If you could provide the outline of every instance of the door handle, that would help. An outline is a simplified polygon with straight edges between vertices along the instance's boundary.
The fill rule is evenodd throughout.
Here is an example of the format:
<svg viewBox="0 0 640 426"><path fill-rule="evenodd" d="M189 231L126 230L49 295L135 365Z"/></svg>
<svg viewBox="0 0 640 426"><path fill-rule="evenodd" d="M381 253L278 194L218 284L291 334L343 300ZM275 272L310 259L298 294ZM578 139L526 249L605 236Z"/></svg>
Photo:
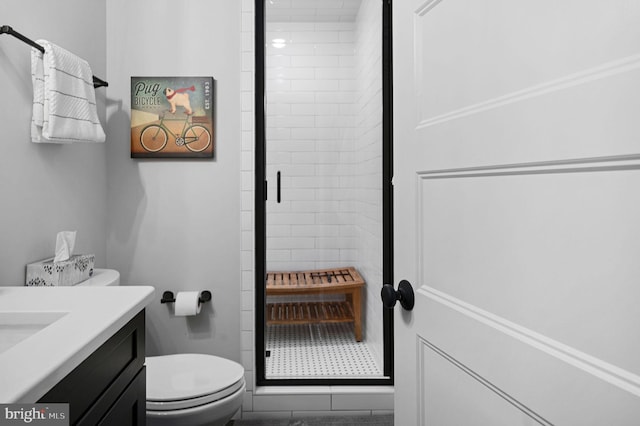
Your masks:
<svg viewBox="0 0 640 426"><path fill-rule="evenodd" d="M384 307L390 309L394 307L397 301L400 301L401 306L406 310L409 311L413 310L415 300L414 293L412 286L407 280L401 280L398 286L398 290L394 289L393 285L389 284L384 284L381 292L381 296Z"/></svg>
<svg viewBox="0 0 640 426"><path fill-rule="evenodd" d="M277 203L281 203L281 173L279 170L277 173Z"/></svg>

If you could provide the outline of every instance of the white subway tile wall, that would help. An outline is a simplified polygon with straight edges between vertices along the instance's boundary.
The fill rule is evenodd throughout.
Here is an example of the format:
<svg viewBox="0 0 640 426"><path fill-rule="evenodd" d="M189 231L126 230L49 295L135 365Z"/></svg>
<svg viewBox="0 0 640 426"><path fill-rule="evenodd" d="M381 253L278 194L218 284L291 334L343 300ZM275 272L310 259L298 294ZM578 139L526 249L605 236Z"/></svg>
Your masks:
<svg viewBox="0 0 640 426"><path fill-rule="evenodd" d="M254 0L242 0L241 33L242 60L241 65L242 78L241 105L242 124L241 135L241 162L242 188L241 207L242 223L241 265L242 271L241 300L250 300L251 306L242 305L240 316L242 332L254 333L254 305L255 269L253 236L255 232L254 199L254 188L253 179L254 173L255 137L253 121L255 95L254 90L255 53L254 42ZM245 370L246 392L240 416L246 418L253 410L253 398L255 387L255 379L254 346L253 342L241 341L241 361Z"/></svg>
<svg viewBox="0 0 640 426"><path fill-rule="evenodd" d="M349 265L355 265L368 283L364 296L365 338L371 345L378 363L382 365L382 316L379 292L382 281L382 185L381 2L372 0L321 0L323 10L290 9L297 1L268 1L270 21L267 34L267 154L268 204L268 269L305 269ZM340 410L361 414L374 412L380 405L349 407L349 397L335 395L336 403L305 407L286 406L291 394L273 395L256 399L254 381L254 290L255 280L254 239L254 72L254 0L242 0L242 228L242 361L246 371L247 393L242 410L242 418L259 417L263 414L288 417L298 410L318 412ZM277 170L282 172L282 204L275 203ZM393 391L386 390L383 409L393 409ZM276 16L274 9L283 6Z"/></svg>
<svg viewBox="0 0 640 426"><path fill-rule="evenodd" d="M357 17L356 45L358 96L356 106L358 113L357 135L355 139L356 165L356 171L347 187L356 189L353 194L354 210L357 215L354 222L355 239L358 243L355 253L357 257L355 264L367 283L363 304L365 332L365 340L382 370L383 350L382 305L380 299L380 291L383 284L382 269L383 262L382 219L382 53L382 13L380 1L363 1Z"/></svg>
<svg viewBox="0 0 640 426"><path fill-rule="evenodd" d="M344 188L345 178L352 170L342 153L354 150L353 131L348 131L357 123L351 107L349 115L339 116L341 103L354 104L356 99L353 81L355 74L353 65L341 63L340 56L354 56L355 44L346 37L341 41L340 32L354 32L355 23L339 23L328 25L322 23L272 22L284 15L284 11L269 6L267 10L266 59L267 113L267 174L269 199L267 203L267 270L299 270L342 266L350 254L337 244L327 244L326 240L341 237L341 225L347 224L345 213L350 213ZM281 171L282 203L276 203L276 174ZM341 91L341 86L348 86L351 90Z"/></svg>

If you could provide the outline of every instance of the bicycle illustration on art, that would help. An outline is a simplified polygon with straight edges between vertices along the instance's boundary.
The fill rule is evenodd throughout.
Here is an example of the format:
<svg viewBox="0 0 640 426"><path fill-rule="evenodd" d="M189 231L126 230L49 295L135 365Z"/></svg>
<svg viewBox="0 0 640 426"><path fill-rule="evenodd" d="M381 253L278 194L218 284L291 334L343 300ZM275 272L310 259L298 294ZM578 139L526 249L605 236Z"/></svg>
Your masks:
<svg viewBox="0 0 640 426"><path fill-rule="evenodd" d="M161 151L166 147L169 139L169 133L173 138L177 146L184 146L189 150L193 152L201 152L205 150L210 146L212 138L208 129L202 125L192 123L199 117L192 117L185 112L185 118L166 118L166 113L171 111L166 111L160 117L160 122L157 124L150 124L143 129L140 135L140 143L144 149L152 153ZM165 121L183 121L181 133L177 134L165 125Z"/></svg>

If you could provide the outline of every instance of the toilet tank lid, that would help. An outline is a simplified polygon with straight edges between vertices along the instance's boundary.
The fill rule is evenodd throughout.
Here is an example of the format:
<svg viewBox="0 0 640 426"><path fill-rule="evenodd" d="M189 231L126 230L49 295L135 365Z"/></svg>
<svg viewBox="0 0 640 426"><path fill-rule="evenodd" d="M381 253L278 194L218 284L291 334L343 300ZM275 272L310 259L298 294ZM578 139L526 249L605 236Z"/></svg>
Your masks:
<svg viewBox="0 0 640 426"><path fill-rule="evenodd" d="M218 356L203 354L173 354L175 355L152 356L146 358L147 401L175 401L208 395L222 390L232 386L244 378L244 370L241 365L233 361Z"/></svg>
<svg viewBox="0 0 640 426"><path fill-rule="evenodd" d="M120 283L120 275L117 270L109 269L100 269L96 268L93 272L92 276L86 280L77 284L79 286L118 286Z"/></svg>

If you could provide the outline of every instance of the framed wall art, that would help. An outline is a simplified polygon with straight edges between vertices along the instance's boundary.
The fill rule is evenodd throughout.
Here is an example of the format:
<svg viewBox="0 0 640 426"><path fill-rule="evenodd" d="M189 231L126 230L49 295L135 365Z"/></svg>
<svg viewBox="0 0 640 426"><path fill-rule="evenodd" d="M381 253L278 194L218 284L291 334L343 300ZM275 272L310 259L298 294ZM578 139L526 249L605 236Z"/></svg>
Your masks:
<svg viewBox="0 0 640 426"><path fill-rule="evenodd" d="M131 77L131 158L213 158L215 145L214 140L214 79L210 77Z"/></svg>

